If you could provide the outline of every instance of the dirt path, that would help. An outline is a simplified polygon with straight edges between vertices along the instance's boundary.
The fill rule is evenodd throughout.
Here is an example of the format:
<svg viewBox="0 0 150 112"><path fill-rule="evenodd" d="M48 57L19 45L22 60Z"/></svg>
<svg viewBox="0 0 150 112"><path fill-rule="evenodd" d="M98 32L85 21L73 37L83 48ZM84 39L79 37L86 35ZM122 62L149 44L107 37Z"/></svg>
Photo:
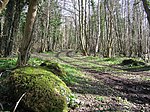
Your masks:
<svg viewBox="0 0 150 112"><path fill-rule="evenodd" d="M94 69L87 65L88 66L83 66L80 64L76 63L74 63L78 61L85 64L89 64L91 63L97 65L95 66L109 67L114 69L115 70L115 74L119 74L121 73L116 70L121 69L119 68L114 66L104 65L98 63L85 60L76 57L72 51L65 51L57 53L57 54L50 57L50 55L48 54L35 54L32 56L48 60L56 60L63 63L68 64L75 67L80 68L80 69L85 75L91 79L92 80L80 79L79 80L79 85L69 85L72 90L78 97L82 104L80 107L73 109L70 110L70 112L99 112L108 111L139 112L150 112L150 82L148 81L129 79L125 77L122 77L122 75L131 74L134 78L134 74L136 77L140 75L140 77L144 75L148 77L150 77L150 73L141 71L137 72L133 72L129 71L123 73L122 71L121 76L121 77L116 75L112 75L112 73L108 71L109 72L98 71Z"/></svg>

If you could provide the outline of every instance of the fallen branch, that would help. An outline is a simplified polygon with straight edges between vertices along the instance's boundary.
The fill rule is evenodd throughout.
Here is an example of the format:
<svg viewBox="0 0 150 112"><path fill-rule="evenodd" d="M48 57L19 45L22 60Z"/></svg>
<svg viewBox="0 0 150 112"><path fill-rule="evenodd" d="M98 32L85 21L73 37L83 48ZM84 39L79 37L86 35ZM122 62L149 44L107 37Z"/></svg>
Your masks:
<svg viewBox="0 0 150 112"><path fill-rule="evenodd" d="M3 106L0 102L0 106L2 110L4 110Z"/></svg>
<svg viewBox="0 0 150 112"><path fill-rule="evenodd" d="M15 112L22 98L25 96L26 92L23 94L22 95L16 104L15 108L14 108L13 112Z"/></svg>

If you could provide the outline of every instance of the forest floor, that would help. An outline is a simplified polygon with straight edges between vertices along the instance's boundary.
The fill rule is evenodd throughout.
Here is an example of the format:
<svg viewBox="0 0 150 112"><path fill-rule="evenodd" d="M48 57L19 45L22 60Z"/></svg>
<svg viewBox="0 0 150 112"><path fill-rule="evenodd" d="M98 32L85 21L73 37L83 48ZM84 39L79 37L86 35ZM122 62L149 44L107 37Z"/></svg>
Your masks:
<svg viewBox="0 0 150 112"><path fill-rule="evenodd" d="M124 58L120 59L114 58L100 58L89 56L90 57L78 55L70 50L71 51L63 51L56 53L43 53L39 54L35 53L31 56L36 57L46 60L51 60L56 61L60 63L72 73L64 80L68 86L77 97L79 100L81 105L75 108L70 109L70 112L107 112L111 111L116 112L116 111L123 112L150 112L150 66L128 67L119 65L122 61ZM68 67L72 67L79 71L79 72L75 73L75 72L70 70L73 70Z"/></svg>

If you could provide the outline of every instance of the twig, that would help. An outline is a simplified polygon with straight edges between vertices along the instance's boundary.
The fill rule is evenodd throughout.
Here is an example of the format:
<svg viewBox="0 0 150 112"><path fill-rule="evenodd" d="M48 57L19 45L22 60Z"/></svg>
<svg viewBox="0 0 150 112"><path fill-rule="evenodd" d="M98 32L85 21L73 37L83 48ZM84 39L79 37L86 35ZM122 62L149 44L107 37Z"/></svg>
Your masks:
<svg viewBox="0 0 150 112"><path fill-rule="evenodd" d="M2 71L0 74L0 77L2 77L3 73Z"/></svg>
<svg viewBox="0 0 150 112"><path fill-rule="evenodd" d="M16 104L15 108L14 108L13 112L15 112L22 98L25 96L26 92L23 94L22 95Z"/></svg>
<svg viewBox="0 0 150 112"><path fill-rule="evenodd" d="M135 6L139 4L141 1L139 1L135 3L132 5L136 5Z"/></svg>
<svg viewBox="0 0 150 112"><path fill-rule="evenodd" d="M4 110L3 106L0 102L0 106L2 110Z"/></svg>

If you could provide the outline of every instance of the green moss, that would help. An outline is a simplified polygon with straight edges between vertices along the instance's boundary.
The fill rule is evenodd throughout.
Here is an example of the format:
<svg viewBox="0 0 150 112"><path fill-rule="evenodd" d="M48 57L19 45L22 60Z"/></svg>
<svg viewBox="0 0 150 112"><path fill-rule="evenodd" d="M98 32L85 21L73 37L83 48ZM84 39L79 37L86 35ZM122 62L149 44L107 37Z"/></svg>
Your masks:
<svg viewBox="0 0 150 112"><path fill-rule="evenodd" d="M39 66L41 66L45 68L58 76L62 76L62 77L66 75L66 73L61 65L55 62L47 61L46 61Z"/></svg>
<svg viewBox="0 0 150 112"><path fill-rule="evenodd" d="M66 86L64 82L55 75L52 73L43 69L44 68L34 67L23 67L25 68L20 68L13 71L11 75L6 79L7 83L6 83L9 87L9 92L10 96L13 96L11 100L15 103L15 101L16 103L23 93L27 93L26 94L21 101L20 105L19 103L20 108L24 109L28 111L39 112L67 112L67 101L71 93L70 89Z"/></svg>

